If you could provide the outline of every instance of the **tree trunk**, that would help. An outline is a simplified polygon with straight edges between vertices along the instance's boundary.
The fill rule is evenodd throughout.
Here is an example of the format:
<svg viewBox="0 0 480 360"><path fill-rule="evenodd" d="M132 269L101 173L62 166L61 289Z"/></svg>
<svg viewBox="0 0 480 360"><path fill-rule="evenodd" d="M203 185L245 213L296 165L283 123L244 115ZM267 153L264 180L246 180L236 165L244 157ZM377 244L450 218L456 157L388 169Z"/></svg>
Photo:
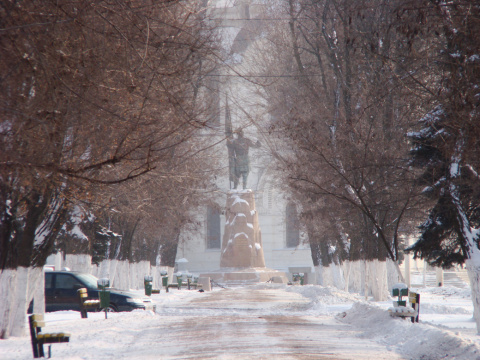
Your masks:
<svg viewBox="0 0 480 360"><path fill-rule="evenodd" d="M14 309L11 305L14 303L16 294L15 288L16 284L17 272L15 269L3 269L0 274L0 299L3 299L0 302L0 339L6 339L10 336L11 330L10 325L13 314Z"/></svg>
<svg viewBox="0 0 480 360"><path fill-rule="evenodd" d="M162 236L162 246L160 252L161 266L175 267L175 262L180 234L178 229L175 229L170 236Z"/></svg>
<svg viewBox="0 0 480 360"><path fill-rule="evenodd" d="M480 330L480 264L478 261L474 261L469 258L466 262L466 267L470 282L472 295L471 293L474 310L473 317L476 323L477 329L477 333L480 333L479 328Z"/></svg>
<svg viewBox="0 0 480 360"><path fill-rule="evenodd" d="M9 269L3 270L0 274L0 297L2 300L0 303L0 339L5 339L11 336L15 336L19 337L25 335L26 313L35 292L42 289L37 288L44 285L43 281L38 281L43 275L43 268L31 268L19 267L16 269ZM44 307L43 310L35 308L44 312Z"/></svg>

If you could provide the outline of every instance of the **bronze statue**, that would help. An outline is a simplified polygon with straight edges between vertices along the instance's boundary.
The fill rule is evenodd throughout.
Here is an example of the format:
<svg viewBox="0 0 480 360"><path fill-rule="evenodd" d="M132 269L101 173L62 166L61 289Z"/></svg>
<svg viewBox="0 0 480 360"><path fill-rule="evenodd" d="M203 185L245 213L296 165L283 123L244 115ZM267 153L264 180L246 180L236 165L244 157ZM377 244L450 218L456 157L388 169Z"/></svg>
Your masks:
<svg viewBox="0 0 480 360"><path fill-rule="evenodd" d="M250 147L259 148L261 145L258 139L255 143L251 140L244 137L243 130L240 128L235 131L237 138L235 139L230 135L227 139L227 146L229 150L230 175L230 179L233 180L234 186L236 190L241 176L243 181L243 189L246 189L247 183L247 178L250 170L248 153Z"/></svg>

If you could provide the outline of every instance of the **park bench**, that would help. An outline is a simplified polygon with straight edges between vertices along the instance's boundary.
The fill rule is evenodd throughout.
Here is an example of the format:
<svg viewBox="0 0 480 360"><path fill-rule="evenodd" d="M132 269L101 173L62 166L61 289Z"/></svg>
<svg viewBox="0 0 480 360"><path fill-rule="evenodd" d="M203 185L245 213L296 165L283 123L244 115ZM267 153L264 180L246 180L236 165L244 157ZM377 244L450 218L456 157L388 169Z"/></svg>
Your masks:
<svg viewBox="0 0 480 360"><path fill-rule="evenodd" d="M187 278L185 282L181 277L177 277L177 281L176 283L168 284L166 285L167 293L169 288L177 288L179 291L182 287L186 288L185 287L189 290L192 288L196 289L201 288L202 288L202 284L198 284L198 278L194 278L192 282L192 278Z"/></svg>
<svg viewBox="0 0 480 360"><path fill-rule="evenodd" d="M420 294L415 292L409 291L408 287L404 284L395 284L392 289L392 296L397 296L399 299L393 302L394 307L388 309L389 315L396 317L411 318L412 323L420 321L419 320L420 298ZM403 296L407 296L407 300L403 300Z"/></svg>
<svg viewBox="0 0 480 360"><path fill-rule="evenodd" d="M100 300L96 299L88 299L88 295L87 290L86 288L81 288L76 292L78 293L79 301L80 308L81 318L88 318L87 313L88 309L96 309L100 308Z"/></svg>
<svg viewBox="0 0 480 360"><path fill-rule="evenodd" d="M45 327L44 316L41 314L33 314L29 316L30 332L34 358L45 357L43 345L46 344L58 343L69 342L70 334L66 333L43 333L41 328ZM49 359L51 356L51 346L49 346Z"/></svg>
<svg viewBox="0 0 480 360"><path fill-rule="evenodd" d="M175 288L179 289L181 288L181 284L175 284L171 283L173 284L168 284L167 286L168 290L170 288Z"/></svg>
<svg viewBox="0 0 480 360"><path fill-rule="evenodd" d="M186 281L182 281L181 285L182 287L186 287L189 291L192 288L197 289L203 287L201 286L203 285L198 283L198 278L194 277L196 278L187 278L187 280Z"/></svg>

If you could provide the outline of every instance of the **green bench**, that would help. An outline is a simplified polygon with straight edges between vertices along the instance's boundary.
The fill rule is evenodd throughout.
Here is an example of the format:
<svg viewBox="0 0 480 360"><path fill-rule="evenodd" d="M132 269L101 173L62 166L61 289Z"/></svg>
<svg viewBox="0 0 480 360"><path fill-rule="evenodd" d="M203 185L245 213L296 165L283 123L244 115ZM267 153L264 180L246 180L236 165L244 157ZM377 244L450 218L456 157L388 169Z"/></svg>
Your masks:
<svg viewBox="0 0 480 360"><path fill-rule="evenodd" d="M419 321L420 299L420 294L415 292L409 291L408 287L404 284L395 284L392 289L392 296L399 298L395 301L393 301L393 308L389 308L388 311L390 315L396 317L411 318L412 323ZM404 296L408 298L403 299Z"/></svg>
<svg viewBox="0 0 480 360"><path fill-rule="evenodd" d="M179 291L182 287L186 287L189 291L192 288L197 289L203 287L201 286L203 285L198 283L198 278L187 277L186 281L182 279L182 277L181 276L177 276L177 283L168 284L168 278L164 278L166 279L163 283L163 284L166 288L167 293L169 288L177 288Z"/></svg>
<svg viewBox="0 0 480 360"><path fill-rule="evenodd" d="M33 314L29 316L29 321L31 340L33 350L33 354L34 358L45 357L44 348L44 344L60 343L69 342L70 337L70 333L43 333L41 328L45 327L44 316L41 314ZM49 355L49 359L51 356L51 347L49 347Z"/></svg>

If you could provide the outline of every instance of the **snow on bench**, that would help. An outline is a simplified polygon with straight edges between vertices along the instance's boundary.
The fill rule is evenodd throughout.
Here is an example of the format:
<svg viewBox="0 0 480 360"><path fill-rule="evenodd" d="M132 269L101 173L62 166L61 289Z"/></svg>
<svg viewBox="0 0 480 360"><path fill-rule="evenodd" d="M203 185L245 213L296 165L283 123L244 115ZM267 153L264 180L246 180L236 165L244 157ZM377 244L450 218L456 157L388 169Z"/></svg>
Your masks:
<svg viewBox="0 0 480 360"><path fill-rule="evenodd" d="M388 309L388 311L391 316L402 317L410 317L412 322L418 322L419 316L420 294L413 292L409 291L407 284L400 283L396 284L392 287L392 296L397 296L398 300L393 302L394 307ZM401 299L403 296L408 296L408 305L406 300Z"/></svg>

